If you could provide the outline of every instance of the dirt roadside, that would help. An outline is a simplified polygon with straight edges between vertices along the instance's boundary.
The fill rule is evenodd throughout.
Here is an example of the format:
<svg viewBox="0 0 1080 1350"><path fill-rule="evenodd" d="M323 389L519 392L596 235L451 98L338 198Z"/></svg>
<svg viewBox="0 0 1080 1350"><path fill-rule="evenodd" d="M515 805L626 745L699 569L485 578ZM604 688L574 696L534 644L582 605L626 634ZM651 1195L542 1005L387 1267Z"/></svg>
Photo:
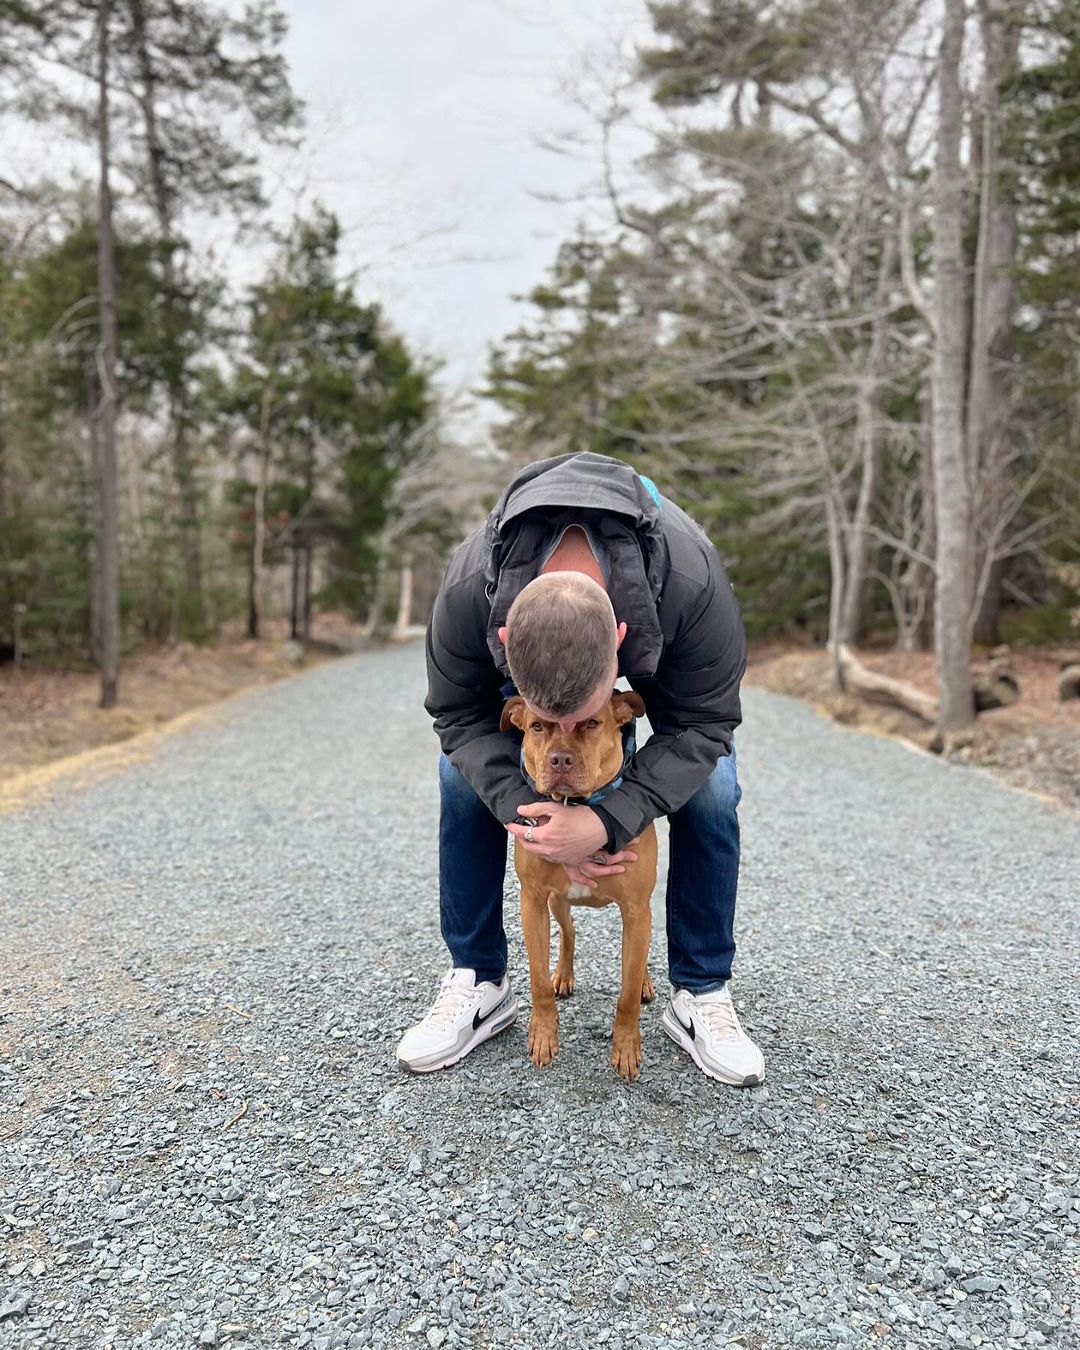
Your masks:
<svg viewBox="0 0 1080 1350"><path fill-rule="evenodd" d="M955 753L952 757L985 768L1012 786L1035 794L1080 813L1080 700L1058 701L1059 652L1053 647L1012 651L1006 662L1020 684L1020 698L1014 705L979 714L971 746ZM928 749L932 736L931 728L903 710L869 703L854 695L835 690L830 657L825 650L779 642L752 644L745 683L800 697L834 720L869 732L903 738ZM930 695L937 694L932 654L862 649L857 656L868 668L910 683Z"/></svg>
<svg viewBox="0 0 1080 1350"><path fill-rule="evenodd" d="M115 767L139 755L152 733L173 730L240 691L281 679L366 646L358 628L341 615L322 615L317 622L312 642L304 648L289 643L286 623L268 624L265 636L256 641L229 634L219 644L202 647L187 643L142 651L123 660L118 707L105 711L98 707L99 683L95 672L0 668L0 814L41 793L51 782L90 765Z"/></svg>

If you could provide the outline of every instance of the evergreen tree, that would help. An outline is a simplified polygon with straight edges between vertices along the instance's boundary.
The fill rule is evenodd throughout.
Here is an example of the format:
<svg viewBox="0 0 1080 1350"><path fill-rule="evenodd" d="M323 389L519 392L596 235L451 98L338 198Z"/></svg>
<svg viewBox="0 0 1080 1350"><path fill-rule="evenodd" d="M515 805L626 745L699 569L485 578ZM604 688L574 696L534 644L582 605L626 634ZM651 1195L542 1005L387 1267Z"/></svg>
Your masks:
<svg viewBox="0 0 1080 1350"><path fill-rule="evenodd" d="M193 212L229 213L241 220L263 205L257 162L259 145L291 134L299 124L300 108L291 91L281 47L287 26L276 0L259 0L238 13L208 0L107 0L43 0L31 17L13 0L0 13L0 49L5 31L24 49L17 91L22 106L38 119L66 125L76 138L101 129L107 111L110 191L141 205L155 223L162 244L157 263L161 270L169 354L164 391L170 450L178 496L176 531L186 591L182 604L185 630L196 636L204 629L199 486L191 397L198 384L192 376L193 359L207 341L211 289L195 264L187 234ZM103 96L93 110L80 101L72 74L95 83ZM101 239L102 263L107 275L107 239ZM105 397L101 411L111 416L111 403ZM98 68L102 54L108 63L104 74ZM101 301L108 308L107 285Z"/></svg>
<svg viewBox="0 0 1080 1350"><path fill-rule="evenodd" d="M340 225L330 213L320 210L298 224L266 280L252 289L245 354L222 398L236 428L243 429L256 462L253 476L237 484L235 494L249 519L249 634L258 636L262 613L263 574L267 563L288 549L293 562L293 633L310 635L314 551L321 546L331 576L326 597L344 601L360 612L372 591L378 558L377 540L386 520L396 479L418 451L415 433L431 411L428 373L414 362L400 338L386 332L379 308L357 300L351 281L337 278Z"/></svg>
<svg viewBox="0 0 1080 1350"><path fill-rule="evenodd" d="M189 631L200 634L205 624L200 536L200 498L193 436L192 365L207 333L207 286L197 280L185 225L194 210L242 215L263 204L256 154L259 143L286 137L299 124L300 108L291 91L281 46L287 29L284 16L274 0L261 0L236 16L218 4L186 0L119 0L125 25L117 55L132 102L124 108L126 137L120 161L135 194L151 208L162 242L161 259L169 354L166 387L173 466L180 499L179 538L186 592L185 607Z"/></svg>
<svg viewBox="0 0 1080 1350"><path fill-rule="evenodd" d="M1020 399L1014 422L1027 438L1024 471L1040 478L1020 525L1030 529L1041 520L1052 522L1053 530L1045 545L1052 582L1050 588L1030 564L1018 578L1025 592L1043 600L1043 611L1028 627L1035 636L1062 637L1069 633L1068 610L1080 599L1077 568L1080 558L1080 413L1075 396L1080 382L1080 324L1076 280L1080 273L1080 152L1074 130L1080 117L1080 16L1072 5L1048 5L1031 18L1030 35L1041 58L1016 71L1004 94L1009 112L1005 152L1011 168L1009 190L1019 205L1019 263L1017 281L1020 318L1014 333Z"/></svg>
<svg viewBox="0 0 1080 1350"><path fill-rule="evenodd" d="M87 211L73 220L66 232L0 275L0 361L5 375L0 405L0 441L5 451L5 493L0 508L0 631L14 633L16 604L25 608L20 629L37 654L54 649L61 654L86 658L92 649L90 589L93 547L93 467L89 450L100 394L97 367L100 333L97 302L98 236L96 220ZM118 396L132 412L151 408L164 377L163 302L156 265L156 241L122 230L116 242L118 362ZM129 597L138 586L133 566L128 568L125 589Z"/></svg>

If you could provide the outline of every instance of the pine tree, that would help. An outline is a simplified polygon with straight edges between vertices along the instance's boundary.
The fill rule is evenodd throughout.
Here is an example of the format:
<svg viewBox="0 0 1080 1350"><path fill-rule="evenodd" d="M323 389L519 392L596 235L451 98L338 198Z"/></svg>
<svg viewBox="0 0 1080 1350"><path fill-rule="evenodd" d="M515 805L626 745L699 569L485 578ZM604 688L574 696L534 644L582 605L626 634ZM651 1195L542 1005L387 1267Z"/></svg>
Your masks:
<svg viewBox="0 0 1080 1350"><path fill-rule="evenodd" d="M293 630L300 638L310 635L314 551L321 546L331 577L327 594L360 611L372 593L379 559L378 540L388 514L396 479L419 450L415 434L432 410L428 373L414 361L402 341L386 331L378 306L361 303L351 281L338 278L340 225L330 213L320 209L298 224L266 279L252 289L245 354L221 400L236 428L244 430L255 461L253 481L238 485L237 494L250 520L248 634L258 637L263 613L263 579L268 560L290 553L293 569Z"/></svg>
<svg viewBox="0 0 1080 1350"><path fill-rule="evenodd" d="M185 222L195 210L243 215L263 205L256 155L258 143L282 139L299 125L300 108L292 93L281 47L287 25L278 4L265 0L235 17L219 4L189 0L115 0L124 11L125 29L117 54L134 101L125 111L126 146L121 162L136 195L150 206L160 235L169 351L167 397L171 450L180 505L179 536L186 592L184 609L190 631L197 635L205 628L200 532L200 499L193 444L192 363L206 334L207 295L195 277Z"/></svg>

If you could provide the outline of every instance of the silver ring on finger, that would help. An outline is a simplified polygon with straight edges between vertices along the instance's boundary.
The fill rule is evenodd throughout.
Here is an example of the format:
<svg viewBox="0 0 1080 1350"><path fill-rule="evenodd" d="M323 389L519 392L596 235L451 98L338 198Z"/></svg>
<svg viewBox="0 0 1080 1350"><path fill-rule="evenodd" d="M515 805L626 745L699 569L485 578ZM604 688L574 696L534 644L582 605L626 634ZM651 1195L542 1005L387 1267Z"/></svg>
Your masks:
<svg viewBox="0 0 1080 1350"><path fill-rule="evenodd" d="M530 843L534 842L533 837L533 826L529 825L524 836L525 842Z"/></svg>
<svg viewBox="0 0 1080 1350"><path fill-rule="evenodd" d="M611 860L604 854L598 853L590 856L590 861L599 865L605 865Z"/></svg>

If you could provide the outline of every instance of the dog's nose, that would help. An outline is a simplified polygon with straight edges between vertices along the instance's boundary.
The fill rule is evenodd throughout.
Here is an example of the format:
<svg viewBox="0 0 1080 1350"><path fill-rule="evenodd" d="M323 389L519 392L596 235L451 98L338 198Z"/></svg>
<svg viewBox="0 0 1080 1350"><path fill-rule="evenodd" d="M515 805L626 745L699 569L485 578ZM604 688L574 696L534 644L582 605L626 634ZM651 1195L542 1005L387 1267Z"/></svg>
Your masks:
<svg viewBox="0 0 1080 1350"><path fill-rule="evenodd" d="M564 751L556 751L549 754L549 762L551 769L558 773L567 773L574 767L575 761L575 756L572 752Z"/></svg>

